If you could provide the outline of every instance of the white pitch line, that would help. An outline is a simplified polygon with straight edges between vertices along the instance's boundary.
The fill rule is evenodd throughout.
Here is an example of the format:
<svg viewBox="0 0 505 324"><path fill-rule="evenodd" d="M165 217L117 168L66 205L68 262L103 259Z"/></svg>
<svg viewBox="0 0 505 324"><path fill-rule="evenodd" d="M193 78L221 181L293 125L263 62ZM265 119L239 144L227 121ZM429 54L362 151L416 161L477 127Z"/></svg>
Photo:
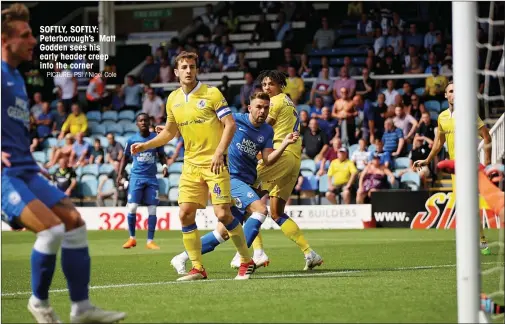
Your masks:
<svg viewBox="0 0 505 324"><path fill-rule="evenodd" d="M348 270L325 272L311 272L304 274L295 274L273 275L253 276L252 279L273 279L292 278L315 277L320 277L343 274L361 273L368 272L395 271L426 270L432 269L456 267L455 263L448 265L430 265L424 266L402 267L383 269L353 270ZM224 281L232 281L235 279L229 278L224 278L220 279L211 279L192 281L172 281L137 283L94 286L88 288L94 290L99 289L108 289L145 286L168 285L179 284L200 283ZM25 295L29 295L33 292L24 292L2 293L1 297ZM48 292L55 293L68 292L68 289L55 289ZM481 263L484 264L496 264L496 262Z"/></svg>

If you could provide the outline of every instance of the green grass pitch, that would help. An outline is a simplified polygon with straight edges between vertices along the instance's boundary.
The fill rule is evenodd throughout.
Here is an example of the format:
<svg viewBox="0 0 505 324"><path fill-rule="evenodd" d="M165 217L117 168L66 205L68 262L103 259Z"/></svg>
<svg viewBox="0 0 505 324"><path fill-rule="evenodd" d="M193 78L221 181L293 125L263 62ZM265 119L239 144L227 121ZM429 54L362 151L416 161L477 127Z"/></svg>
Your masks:
<svg viewBox="0 0 505 324"><path fill-rule="evenodd" d="M181 235L178 231L156 232L156 241L161 247L160 251L146 250L144 242L147 232L137 232L138 246L126 251L121 247L128 235L126 231L106 232L89 232L89 240L92 259L91 300L100 307L128 312L127 323L165 322L289 323L300 322L457 322L455 231L417 231L398 229L372 229L367 230L321 230L304 231L309 243L325 260L324 265L309 272L302 271L304 264L303 255L296 245L285 237L281 231L263 231L266 252L272 261L269 267L259 269L250 281L233 281L236 271L228 266L235 252L230 241L203 257L209 280L185 283L174 282L177 276L170 264L170 258L183 250ZM35 238L31 233L3 232L2 237L2 323L34 323L26 308L30 287L30 252ZM69 320L69 302L64 279L59 264L51 288L50 301L64 322ZM498 290L499 272L483 277L483 289L488 292ZM496 247L491 256L481 257L484 270L497 265L498 251ZM498 238L498 230L489 230L487 234L492 242Z"/></svg>

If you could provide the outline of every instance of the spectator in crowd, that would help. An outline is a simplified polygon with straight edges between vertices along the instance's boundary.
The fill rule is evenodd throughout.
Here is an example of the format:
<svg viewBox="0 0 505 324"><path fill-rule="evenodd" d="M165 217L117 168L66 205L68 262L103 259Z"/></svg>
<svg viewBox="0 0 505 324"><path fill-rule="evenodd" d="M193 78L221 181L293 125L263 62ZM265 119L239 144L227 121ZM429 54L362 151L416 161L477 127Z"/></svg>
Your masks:
<svg viewBox="0 0 505 324"><path fill-rule="evenodd" d="M379 57L380 58L384 57L386 45L386 38L383 34L383 32L381 28L376 26L374 36L375 38L373 47L375 56Z"/></svg>
<svg viewBox="0 0 505 324"><path fill-rule="evenodd" d="M410 62L410 67L406 68L405 73L408 74L420 74L424 73L424 69L421 61L419 57L417 56L413 56ZM415 79L411 79L410 81L412 85L417 85L421 82Z"/></svg>
<svg viewBox="0 0 505 324"><path fill-rule="evenodd" d="M393 26L397 28L400 34L403 34L405 30L406 23L405 22L400 16L398 13L399 12L393 12L391 24L391 26Z"/></svg>
<svg viewBox="0 0 505 324"><path fill-rule="evenodd" d="M304 180L304 178L300 170L297 180L297 182L294 187L292 193L292 195L299 196L301 195L301 191ZM291 196L286 203L286 205L290 205L291 203Z"/></svg>
<svg viewBox="0 0 505 324"><path fill-rule="evenodd" d="M60 100L63 104L62 97L62 91L60 87L55 87L52 92L52 93L56 95L56 97L53 101L52 99L50 106L53 111L54 108L55 110L57 105ZM65 109L65 112L67 112L70 110L70 106L69 109ZM88 80L86 80L86 82L87 84Z"/></svg>
<svg viewBox="0 0 505 324"><path fill-rule="evenodd" d="M124 183L127 179L126 172L125 172L122 180L119 186L115 180L117 179L117 174L115 170L113 170L106 175L100 177L98 186L97 191L97 199L96 203L98 207L105 207L105 204L104 200L112 198L112 207L123 206L123 204L118 204L119 199L123 196L126 196L125 188L124 187ZM110 182L112 187L106 187L105 185L109 180L113 180Z"/></svg>
<svg viewBox="0 0 505 324"><path fill-rule="evenodd" d="M409 106L411 103L411 97L413 94L412 86L411 86L409 82L404 82L403 85L402 89L403 87L402 101L405 106Z"/></svg>
<svg viewBox="0 0 505 324"><path fill-rule="evenodd" d="M399 94L397 94L394 98L394 102L393 104L388 106L388 116L393 117L393 119L396 115L395 109L399 106L403 107L403 100L401 95Z"/></svg>
<svg viewBox="0 0 505 324"><path fill-rule="evenodd" d="M233 71L237 69L237 56L232 44L231 43L227 43L224 48L224 51L219 55L219 59L218 60L221 66L221 71Z"/></svg>
<svg viewBox="0 0 505 324"><path fill-rule="evenodd" d="M249 103L249 99L252 94L254 87L254 79L252 73L248 72L244 75L245 84L241 86L239 95L240 105L242 109L242 112L247 112L247 108Z"/></svg>
<svg viewBox="0 0 505 324"><path fill-rule="evenodd" d="M402 130L395 127L394 124L393 119L389 118L385 122L385 131L382 140L384 144L384 151L390 152L392 157L400 156L403 151L405 143L403 132Z"/></svg>
<svg viewBox="0 0 505 324"><path fill-rule="evenodd" d="M341 93L341 89L344 88L348 90L347 93L348 97L351 98L354 96L356 89L356 81L353 79L349 77L349 72L347 68L348 67L342 66L340 70L340 75L339 73L340 78L336 80L333 84L333 96L334 100L336 100L342 97Z"/></svg>
<svg viewBox="0 0 505 324"><path fill-rule="evenodd" d="M158 64L161 64L162 59L165 57L165 52L163 47L158 47L155 52L154 58L154 62Z"/></svg>
<svg viewBox="0 0 505 324"><path fill-rule="evenodd" d="M351 58L349 56L345 56L344 59L344 65L347 69L349 77L350 76L355 76L359 75L359 70L354 66L353 66Z"/></svg>
<svg viewBox="0 0 505 324"><path fill-rule="evenodd" d="M140 77L141 77L141 82L144 84L148 84L155 83L159 78L159 65L155 63L152 55L147 55L145 61L145 65L142 70Z"/></svg>
<svg viewBox="0 0 505 324"><path fill-rule="evenodd" d="M69 133L75 136L79 133L86 134L88 129L88 121L86 116L83 112L82 114L79 104L75 103L71 106L72 112L67 118L62 126L60 134L58 139L63 139L66 134Z"/></svg>
<svg viewBox="0 0 505 324"><path fill-rule="evenodd" d="M54 115L50 111L50 107L48 102L42 102L42 112L37 116L39 117L35 120L37 137L33 139L32 145L31 145L30 149L32 152L35 151L38 146L43 143L46 138L50 137L53 129L54 119Z"/></svg>
<svg viewBox="0 0 505 324"><path fill-rule="evenodd" d="M355 118L358 114L353 101L349 95L349 90L345 88L340 89L341 98L335 101L333 108L332 117L337 118L340 122L340 137L345 144L350 145L355 144L356 131L356 127Z"/></svg>
<svg viewBox="0 0 505 324"><path fill-rule="evenodd" d="M61 101L57 103L56 108L56 113L55 111L53 115L54 117L54 122L52 131L52 135L55 137L59 137L58 136L61 131L63 125L67 118L67 115L66 110L62 101Z"/></svg>
<svg viewBox="0 0 505 324"><path fill-rule="evenodd" d="M217 25L219 21L219 17L214 13L212 4L208 4L204 7L206 8L206 12L201 17L203 23L208 27L212 34L213 32L214 34L214 30Z"/></svg>
<svg viewBox="0 0 505 324"><path fill-rule="evenodd" d="M295 72L299 64L295 57L293 56L291 48L285 48L284 51L284 62L283 64L288 67L291 66L292 66L295 68Z"/></svg>
<svg viewBox="0 0 505 324"><path fill-rule="evenodd" d="M320 163L317 163L316 166L319 169L317 173L318 176L321 176L325 174L327 169L329 168L330 164L333 160L337 159L339 149L342 148L342 142L339 137L334 137L336 138L333 138L330 144L331 146L327 151Z"/></svg>
<svg viewBox="0 0 505 324"><path fill-rule="evenodd" d="M102 146L99 138L95 138L94 142L94 146L90 149L89 160L89 164L96 164L100 165L104 162L105 154L104 150Z"/></svg>
<svg viewBox="0 0 505 324"><path fill-rule="evenodd" d="M409 45L409 46L412 45L417 46L415 47L419 49L423 48L424 43L424 39L423 35L418 33L417 30L417 26L415 23L411 23L409 27L409 31L405 37L405 43Z"/></svg>
<svg viewBox="0 0 505 324"><path fill-rule="evenodd" d="M305 54L305 53L301 55L300 63L300 67L297 74L301 76L301 78L308 78L313 76L314 75L312 69L309 65L309 62L307 54Z"/></svg>
<svg viewBox="0 0 505 324"><path fill-rule="evenodd" d="M156 124L161 124L164 118L164 112L165 112L163 100L155 94L154 89L150 87L147 87L147 95L142 104L142 112L148 115L153 118Z"/></svg>
<svg viewBox="0 0 505 324"><path fill-rule="evenodd" d="M359 172L363 171L368 163L369 153L367 150L366 142L363 138L359 140L359 145L358 149L353 152L351 156L351 160L356 166Z"/></svg>
<svg viewBox="0 0 505 324"><path fill-rule="evenodd" d="M316 79L313 84L311 91L310 98L310 104L314 103L315 96L321 96L325 105L331 105L333 99L331 95L333 88L332 89L333 83L329 78L329 72L328 68L324 67L322 69L322 76Z"/></svg>
<svg viewBox="0 0 505 324"><path fill-rule="evenodd" d="M431 149L433 145L435 136L435 129L437 126L437 121L432 121L429 112L425 111L422 115L421 121L417 130L416 137L422 140L422 145L427 145Z"/></svg>
<svg viewBox="0 0 505 324"><path fill-rule="evenodd" d="M69 70L63 70L57 66L59 65L55 63L55 70L56 74L53 78L54 86L61 88L61 100L63 101L66 111L70 111L72 103L77 102L78 88L78 81Z"/></svg>
<svg viewBox="0 0 505 324"><path fill-rule="evenodd" d="M53 180L57 188L63 192L69 197L71 197L74 191L77 187L77 177L75 172L73 168L69 166L67 158L61 158L59 161L59 167L56 171L53 176Z"/></svg>
<svg viewBox="0 0 505 324"><path fill-rule="evenodd" d="M410 98L410 102L411 102L409 106L407 106L406 113L410 114L412 116L418 121L421 119L421 116L426 110L423 103L420 103L420 99L418 95L414 93L413 93Z"/></svg>
<svg viewBox="0 0 505 324"><path fill-rule="evenodd" d="M370 76L370 70L366 67L365 66L362 70L362 80L357 81L356 84L356 94L361 95L365 100L370 101L374 101L375 99L375 84L376 86L375 80L373 80Z"/></svg>
<svg viewBox="0 0 505 324"><path fill-rule="evenodd" d="M318 77L322 77L322 70L323 68L327 68L329 72L329 76L330 78L335 76L335 70L334 68L330 66L329 61L327 56L322 56L321 59L321 69L318 75Z"/></svg>
<svg viewBox="0 0 505 324"><path fill-rule="evenodd" d="M351 204L351 189L358 173L355 163L348 159L348 153L346 148L343 147L338 150L338 158L331 162L328 172L328 190L326 193L326 198L333 204L337 204L336 197L342 195L344 204Z"/></svg>
<svg viewBox="0 0 505 324"><path fill-rule="evenodd" d="M316 97L314 100L314 105L311 106L310 111L310 118L320 118L322 114L322 110L325 106L324 105L323 99L320 97Z"/></svg>
<svg viewBox="0 0 505 324"><path fill-rule="evenodd" d="M407 53L404 57L404 61L403 66L404 70L406 71L410 70L412 61L413 58L418 56L418 52L416 46L414 45L408 45L408 48Z"/></svg>
<svg viewBox="0 0 505 324"><path fill-rule="evenodd" d="M363 12L363 2L361 1L350 1L347 8L347 16L350 18L355 18L360 16Z"/></svg>
<svg viewBox="0 0 505 324"><path fill-rule="evenodd" d="M384 165L386 167L390 169L392 169L393 165L393 160L390 153L385 151L384 150L384 144L381 138L376 138L375 142L375 150L374 152L370 152L369 157L369 162L373 161L374 155L378 155L380 159L380 165Z"/></svg>
<svg viewBox="0 0 505 324"><path fill-rule="evenodd" d="M286 16L284 12L280 11L277 18L277 26L274 30L275 41L284 42L291 29L291 24L286 20Z"/></svg>
<svg viewBox="0 0 505 324"><path fill-rule="evenodd" d="M227 75L223 75L222 80L221 78L221 83L218 87L218 88L225 98L227 102L232 102L231 88L228 86L229 79Z"/></svg>
<svg viewBox="0 0 505 324"><path fill-rule="evenodd" d="M160 62L159 77L161 83L171 83L176 81L176 78L173 69L170 65L167 59L168 58L163 57Z"/></svg>
<svg viewBox="0 0 505 324"><path fill-rule="evenodd" d="M362 95L355 95L352 100L354 107L358 112L359 117L361 125L361 129L357 129L357 131L361 130L362 138L368 140L370 137L375 138L377 132L376 119L381 117L376 113L375 108L369 101L364 101Z"/></svg>
<svg viewBox="0 0 505 324"><path fill-rule="evenodd" d="M424 39L424 47L428 52L431 51L432 47L435 43L436 39L436 34L441 32L440 31L436 29L435 23L432 21L430 21L428 27L428 32L425 34Z"/></svg>
<svg viewBox="0 0 505 324"><path fill-rule="evenodd" d="M305 89L304 83L302 79L296 75L296 68L293 66L288 66L288 77L286 80L287 85L284 89L284 93L288 94L295 105L297 105L300 101L303 96Z"/></svg>
<svg viewBox="0 0 505 324"><path fill-rule="evenodd" d="M111 92L112 95L110 108L114 111L118 112L124 109L125 104L124 103L122 86L118 84L117 86L116 84L114 91Z"/></svg>
<svg viewBox="0 0 505 324"><path fill-rule="evenodd" d="M245 51L244 53L243 51L238 53L238 71L247 72L251 69L250 68L249 63L245 57Z"/></svg>
<svg viewBox="0 0 505 324"><path fill-rule="evenodd" d="M52 147L49 159L49 161L45 166L47 169L55 165L62 158L66 159L68 163L73 146L74 140L73 136L71 134L67 134L65 137L65 144L61 147L58 146Z"/></svg>
<svg viewBox="0 0 505 324"><path fill-rule="evenodd" d="M444 99L445 91L446 86L447 88L448 82L447 77L443 75L439 75L439 68L437 65L433 65L431 69L432 75L426 78L425 85L425 100L435 100L440 101Z"/></svg>
<svg viewBox="0 0 505 324"><path fill-rule="evenodd" d="M399 93L395 90L394 85L395 87L395 82L393 79L389 79L387 82L387 89L383 91L383 93L385 96L385 103L387 106L396 104L395 103L395 98Z"/></svg>
<svg viewBox="0 0 505 324"><path fill-rule="evenodd" d="M310 119L308 112L305 110L301 110L299 114L300 122L300 134L303 136L308 128L309 123Z"/></svg>
<svg viewBox="0 0 505 324"><path fill-rule="evenodd" d="M395 116L393 120L396 128L402 130L404 138L407 142L412 142L417 129L418 123L416 119L410 115L405 113L405 110L403 106L396 106L395 109Z"/></svg>
<svg viewBox="0 0 505 324"><path fill-rule="evenodd" d="M251 43L255 42L256 41L258 43L272 41L274 40L274 33L270 23L266 18L266 13L265 15L264 13L260 15L260 19L256 25L251 37Z"/></svg>
<svg viewBox="0 0 505 324"><path fill-rule="evenodd" d="M118 142L116 141L114 136L111 132L107 134L107 139L109 143L108 147L107 147L105 159L106 163L112 164L114 166L114 170L115 169L117 173L119 169L119 163L122 158L124 149L122 145Z"/></svg>
<svg viewBox="0 0 505 324"><path fill-rule="evenodd" d="M232 34L236 32L238 28L239 22L238 16L235 15L233 9L230 7L228 10L228 14L224 19L226 23L227 31L230 34Z"/></svg>
<svg viewBox="0 0 505 324"><path fill-rule="evenodd" d="M404 174L413 170L413 164L415 161L424 160L428 157L431 150L423 141L422 137L415 136L417 137L414 139L412 151L409 154L410 163L409 168L400 171L398 175L401 177ZM420 177L424 188L426 184L426 180L430 175L430 169L426 166L422 166L417 172Z"/></svg>
<svg viewBox="0 0 505 324"><path fill-rule="evenodd" d="M380 68L378 69L380 73L384 75L389 74L402 74L403 72L401 65L394 57L393 53L387 53L384 58L384 60L380 62Z"/></svg>
<svg viewBox="0 0 505 324"><path fill-rule="evenodd" d="M452 56L446 56L443 61L443 63L442 67L440 71L441 74L445 74L444 75L453 73L453 65Z"/></svg>
<svg viewBox="0 0 505 324"><path fill-rule="evenodd" d="M386 97L384 93L379 93L377 97L377 111L384 120L389 117L393 117L394 115L395 114L389 115L388 112L388 106L386 103Z"/></svg>
<svg viewBox="0 0 505 324"><path fill-rule="evenodd" d="M88 164L89 160L89 155L90 147L88 143L84 141L84 137L83 133L78 133L76 136L76 140L73 144L72 149L70 156L69 165L75 168Z"/></svg>
<svg viewBox="0 0 505 324"><path fill-rule="evenodd" d="M42 100L42 95L40 92L36 92L33 96L33 104L30 109L30 113L35 120L37 120L43 109L42 108L43 101Z"/></svg>
<svg viewBox="0 0 505 324"><path fill-rule="evenodd" d="M399 34L396 26L392 26L390 29L390 34L387 39L386 44L386 46L392 46L394 50L394 55L398 55L403 52L404 45L402 35Z"/></svg>
<svg viewBox="0 0 505 324"><path fill-rule="evenodd" d="M320 115L318 120L319 126L322 131L326 133L328 139L332 139L336 134L338 127L338 120L332 117L330 108L327 107L323 107L321 111L321 115Z"/></svg>
<svg viewBox="0 0 505 324"><path fill-rule="evenodd" d="M200 63L200 72L203 73L207 73L216 72L220 71L220 66L219 64L212 55L211 51L209 50L208 50L204 52L203 58Z"/></svg>
<svg viewBox="0 0 505 324"><path fill-rule="evenodd" d="M358 38L363 37L372 37L373 35L373 23L372 21L368 19L368 15L366 13L362 13L364 14L361 14L361 19L357 24L357 36Z"/></svg>
<svg viewBox="0 0 505 324"><path fill-rule="evenodd" d="M388 182L387 178L388 176L392 185L396 181L394 176L392 172L385 165L381 163L381 157L377 153L372 153L372 160L365 168L361 173L359 181L359 185L357 193L356 204L363 204L366 202L366 198L371 198L371 193L377 191L387 189L391 186Z"/></svg>
<svg viewBox="0 0 505 324"><path fill-rule="evenodd" d="M86 90L87 108L88 111L100 111L103 105L107 105L107 98L108 92L104 90L106 90L106 83L107 79L102 71L102 74L98 74L91 79Z"/></svg>
<svg viewBox="0 0 505 324"><path fill-rule="evenodd" d="M124 101L125 105L124 109L137 111L141 109L141 98L143 93L143 89L142 85L135 82L135 77L132 75L128 75L125 86L123 84L122 92L124 97Z"/></svg>
<svg viewBox="0 0 505 324"><path fill-rule="evenodd" d="M316 31L315 35L314 35L312 47L316 49L331 49L335 42L336 38L335 31L329 28L328 20L326 17L322 17L321 22L322 27Z"/></svg>
<svg viewBox="0 0 505 324"><path fill-rule="evenodd" d="M432 68L433 66L437 66L438 67L438 71L440 71L441 67L440 63L438 63L437 58L434 52L430 52L428 56L428 64L424 72L426 74L431 74L432 72Z"/></svg>
<svg viewBox="0 0 505 324"><path fill-rule="evenodd" d="M318 119L312 118L309 123L309 128L306 130L302 140L302 146L305 150L305 154L311 159L313 159L316 163L320 162L328 149L329 140L328 139L325 132L324 132L319 128Z"/></svg>

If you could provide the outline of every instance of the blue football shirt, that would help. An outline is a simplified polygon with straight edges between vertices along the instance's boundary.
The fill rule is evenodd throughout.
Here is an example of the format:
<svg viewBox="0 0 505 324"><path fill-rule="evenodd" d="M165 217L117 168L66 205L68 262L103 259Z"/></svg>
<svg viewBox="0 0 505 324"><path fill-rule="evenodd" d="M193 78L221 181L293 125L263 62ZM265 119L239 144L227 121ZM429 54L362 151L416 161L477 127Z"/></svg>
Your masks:
<svg viewBox="0 0 505 324"><path fill-rule="evenodd" d="M257 175L256 169L258 161L255 156L265 148L273 148L273 130L271 126L265 123L258 127L253 126L249 119L249 113L234 113L233 116L236 122L236 131L228 150L229 166L230 176L251 185L255 182Z"/></svg>
<svg viewBox="0 0 505 324"><path fill-rule="evenodd" d="M157 170L157 156L164 155L164 151L163 146L161 147L155 148L144 151L133 156L133 163L130 175L131 178L156 178ZM137 143L143 143L148 141L156 137L156 133L150 133L148 137L143 137L139 132L128 139L126 145L124 153L128 158L132 156L131 153L131 145Z"/></svg>
<svg viewBox="0 0 505 324"><path fill-rule="evenodd" d="M4 167L3 172L8 175L15 176L28 172L39 172L40 168L36 163L30 151L30 146L31 142L29 133L30 117L29 102L23 78L17 69L2 61L2 97L1 102L2 106L1 139L1 150L11 155L9 159L12 167Z"/></svg>

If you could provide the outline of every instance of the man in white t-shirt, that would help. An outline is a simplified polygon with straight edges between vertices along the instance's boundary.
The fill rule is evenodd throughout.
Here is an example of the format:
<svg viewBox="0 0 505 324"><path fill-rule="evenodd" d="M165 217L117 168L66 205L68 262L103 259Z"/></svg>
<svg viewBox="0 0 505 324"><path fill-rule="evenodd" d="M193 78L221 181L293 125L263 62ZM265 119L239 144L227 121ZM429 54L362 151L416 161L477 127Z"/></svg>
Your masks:
<svg viewBox="0 0 505 324"><path fill-rule="evenodd" d="M163 116L164 109L164 105L163 101L159 96L155 95L153 88L148 87L146 90L147 94L143 102L142 107L142 112L147 114L154 119L156 124L161 124Z"/></svg>
<svg viewBox="0 0 505 324"><path fill-rule="evenodd" d="M385 96L385 102L387 106L392 105L395 103L395 97L399 94L394 88L394 80L391 79L387 81L387 89L383 91L383 92Z"/></svg>
<svg viewBox="0 0 505 324"><path fill-rule="evenodd" d="M77 101L77 96L78 92L77 89L78 83L76 78L75 78L70 70L63 70L59 68L55 67L55 71L57 74L53 79L54 85L61 88L62 93L62 97L61 97L65 107L65 109L68 113L70 111L72 103Z"/></svg>
<svg viewBox="0 0 505 324"><path fill-rule="evenodd" d="M351 160L355 163L358 170L359 171L363 171L367 164L368 163L369 153L367 150L366 143L364 139L360 139L359 142L359 148L355 151L353 152L351 156Z"/></svg>

